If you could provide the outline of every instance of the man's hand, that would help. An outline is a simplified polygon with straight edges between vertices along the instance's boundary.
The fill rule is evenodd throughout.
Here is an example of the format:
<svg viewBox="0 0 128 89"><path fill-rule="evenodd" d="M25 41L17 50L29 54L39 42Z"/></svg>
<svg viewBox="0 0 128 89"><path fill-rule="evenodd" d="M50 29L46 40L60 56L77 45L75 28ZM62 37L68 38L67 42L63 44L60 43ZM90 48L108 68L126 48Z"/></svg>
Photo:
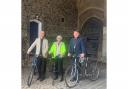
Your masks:
<svg viewBox="0 0 128 89"><path fill-rule="evenodd" d="M80 54L80 58L82 58L86 55L83 53L82 53Z"/></svg>
<svg viewBox="0 0 128 89"><path fill-rule="evenodd" d="M70 55L72 54L68 53L68 57L72 56Z"/></svg>
<svg viewBox="0 0 128 89"><path fill-rule="evenodd" d="M30 53L29 49L27 52L28 56Z"/></svg>
<svg viewBox="0 0 128 89"><path fill-rule="evenodd" d="M26 58L28 59L30 55L30 54L27 53Z"/></svg>

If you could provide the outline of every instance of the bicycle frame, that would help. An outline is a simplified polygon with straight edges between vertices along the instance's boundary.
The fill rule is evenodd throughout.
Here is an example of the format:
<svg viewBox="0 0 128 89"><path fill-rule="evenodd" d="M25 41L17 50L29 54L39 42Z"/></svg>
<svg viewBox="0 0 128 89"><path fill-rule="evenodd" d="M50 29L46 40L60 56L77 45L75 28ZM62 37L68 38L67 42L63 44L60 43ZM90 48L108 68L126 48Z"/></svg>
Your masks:
<svg viewBox="0 0 128 89"><path fill-rule="evenodd" d="M72 59L74 60L72 60L73 62L67 69L65 75L65 82L68 87L71 88L75 87L79 82L80 79L82 78L86 78L87 77L91 80L95 80L99 77L96 76L100 75L98 74L97 73L95 78L95 74L93 78L93 74L90 72L89 74L87 70L88 68L89 66L90 68L89 63L89 59L87 56L86 59L77 59L77 57L73 57ZM94 67L97 67L97 63L96 66ZM81 65L78 64L81 63ZM94 70L95 72L95 69Z"/></svg>
<svg viewBox="0 0 128 89"><path fill-rule="evenodd" d="M77 62L76 62L76 58L75 58L75 62L73 63L74 68L72 68L72 70L71 70L71 75L72 77L75 77L75 74L77 70ZM74 72L74 68L75 68L75 72ZM73 74L74 73L74 74Z"/></svg>
<svg viewBox="0 0 128 89"><path fill-rule="evenodd" d="M29 86L30 86L33 79L33 76L35 72L38 72L39 75L38 69L37 66L37 59L34 55L32 58L32 64L30 73L28 77L27 84Z"/></svg>
<svg viewBox="0 0 128 89"><path fill-rule="evenodd" d="M71 76L74 77L75 77L78 72L78 77L79 75L79 73L82 72L82 69L77 62L77 58L75 57L73 57L74 62L72 63L73 67L71 70ZM73 75L73 73L74 73L74 74ZM77 79L78 81L78 78Z"/></svg>
<svg viewBox="0 0 128 89"><path fill-rule="evenodd" d="M84 72L87 70L88 64L88 57L85 59L84 60L82 63L80 63L80 59L79 62L80 64L84 63L83 65L85 65L81 67L77 62L76 60L78 59L74 57L75 60L74 61L73 65L75 69L75 74L77 69L78 71L78 75L81 71L82 75L83 76L81 77L86 76L88 75ZM73 69L72 67L71 75L72 75ZM83 68L84 68L84 69L83 70ZM75 76L75 75L74 74L74 76Z"/></svg>

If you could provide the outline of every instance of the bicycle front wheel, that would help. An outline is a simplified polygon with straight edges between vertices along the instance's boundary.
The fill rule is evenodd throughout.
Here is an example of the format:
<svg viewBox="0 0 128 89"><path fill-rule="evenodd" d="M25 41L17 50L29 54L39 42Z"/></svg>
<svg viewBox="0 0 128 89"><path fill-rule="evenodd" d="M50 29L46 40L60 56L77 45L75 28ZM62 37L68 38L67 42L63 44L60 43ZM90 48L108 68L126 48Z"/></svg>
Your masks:
<svg viewBox="0 0 128 89"><path fill-rule="evenodd" d="M71 88L75 87L78 83L79 77L78 73L78 69L73 65L70 65L65 72L65 82L67 86L67 87Z"/></svg>
<svg viewBox="0 0 128 89"><path fill-rule="evenodd" d="M28 77L27 85L30 86L32 82L33 77L35 70L36 69L32 67L32 68Z"/></svg>

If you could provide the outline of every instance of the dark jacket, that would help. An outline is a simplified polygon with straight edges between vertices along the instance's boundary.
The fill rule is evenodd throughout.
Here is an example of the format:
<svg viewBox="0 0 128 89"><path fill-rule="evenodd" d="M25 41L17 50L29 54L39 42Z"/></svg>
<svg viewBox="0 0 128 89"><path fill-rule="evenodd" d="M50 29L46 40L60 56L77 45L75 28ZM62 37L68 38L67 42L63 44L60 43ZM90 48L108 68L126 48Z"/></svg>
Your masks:
<svg viewBox="0 0 128 89"><path fill-rule="evenodd" d="M75 40L73 37L70 41L69 48L69 53L74 54L78 56L80 55L78 54L85 53L85 45L82 39L82 38L79 37ZM76 47L74 49L75 41L76 43Z"/></svg>

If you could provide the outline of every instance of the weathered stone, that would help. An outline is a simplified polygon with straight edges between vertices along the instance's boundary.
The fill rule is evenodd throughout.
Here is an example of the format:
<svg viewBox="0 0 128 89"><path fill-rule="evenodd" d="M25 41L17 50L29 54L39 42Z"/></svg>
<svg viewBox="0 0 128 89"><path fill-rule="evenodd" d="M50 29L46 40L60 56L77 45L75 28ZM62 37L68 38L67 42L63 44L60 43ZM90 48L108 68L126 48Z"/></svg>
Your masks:
<svg viewBox="0 0 128 89"><path fill-rule="evenodd" d="M31 20L35 19L35 16L39 15L39 19L42 23L43 24L42 29L44 29L46 32L47 36L49 39L49 40L56 37L57 34L60 34L65 38L69 39L72 35L72 31L77 29L81 30L81 29L83 25L87 20L88 18L95 17L99 19L103 22L104 26L106 26L106 0L22 0L22 56L23 60L25 58L24 55L25 55L29 45L28 38L29 40L29 34L28 32L30 21ZM64 22L62 22L62 17L64 20ZM67 43L69 41L68 39Z"/></svg>
<svg viewBox="0 0 128 89"><path fill-rule="evenodd" d="M64 37L68 37L72 35L72 31L77 28L77 11L76 4L75 0L22 0L22 50L22 56L23 60L25 58L24 55L25 55L28 48L28 46L29 42L27 41L29 37L28 31L29 27L30 20L35 19L36 14L37 15L39 16L39 19L43 24L42 30L44 28L45 32L46 30L47 37L54 37L58 34L62 34ZM64 18L64 22L61 22L61 18Z"/></svg>

